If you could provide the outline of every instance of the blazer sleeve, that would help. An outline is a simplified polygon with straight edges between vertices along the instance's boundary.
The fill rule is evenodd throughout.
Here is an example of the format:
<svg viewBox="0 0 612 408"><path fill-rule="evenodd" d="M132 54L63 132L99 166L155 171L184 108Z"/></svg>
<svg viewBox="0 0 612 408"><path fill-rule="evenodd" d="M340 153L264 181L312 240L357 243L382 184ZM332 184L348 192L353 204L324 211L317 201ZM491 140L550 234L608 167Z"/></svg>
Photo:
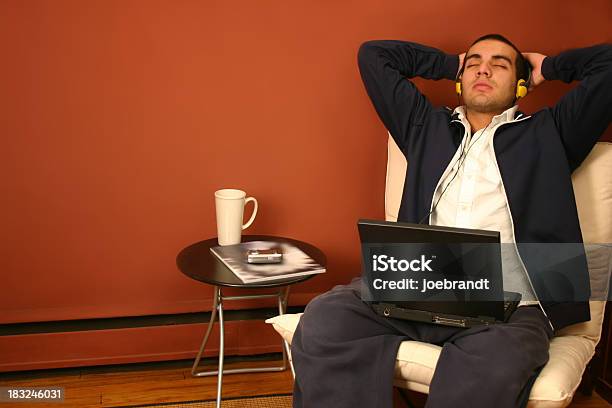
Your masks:
<svg viewBox="0 0 612 408"><path fill-rule="evenodd" d="M594 46L566 51L552 57L546 57L542 64L542 74L547 81L557 79L567 83L577 80L581 82L576 87L562 97L552 108L552 115L562 140L570 168L574 171L586 157L612 120L612 44L602 44Z"/></svg>
<svg viewBox="0 0 612 408"><path fill-rule="evenodd" d="M421 126L432 109L431 103L417 88L409 79L415 77L437 80L442 79L455 79L458 69L459 59L457 55L449 55L437 49L414 43L395 40L367 41L361 45L358 54L358 64L361 76L367 92L381 120L400 148L405 152L409 150L409 145L415 142L409 136L420 133L413 128Z"/></svg>

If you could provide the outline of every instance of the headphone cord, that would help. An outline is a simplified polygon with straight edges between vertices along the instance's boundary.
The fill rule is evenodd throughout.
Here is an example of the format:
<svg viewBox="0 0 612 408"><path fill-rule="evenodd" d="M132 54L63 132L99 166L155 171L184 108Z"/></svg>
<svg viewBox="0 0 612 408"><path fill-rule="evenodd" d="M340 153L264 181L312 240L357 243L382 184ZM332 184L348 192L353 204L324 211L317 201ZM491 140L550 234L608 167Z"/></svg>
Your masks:
<svg viewBox="0 0 612 408"><path fill-rule="evenodd" d="M471 145L463 147L463 145L466 138L465 137L461 144L462 151L457 161L458 161L457 169L455 173L451 179L447 184L434 205L430 212L425 215L419 222L420 225L427 217L433 213L437 207L438 204L446 191L456 177L460 171L463 164L467 158L469 152L482 135L486 132L487 128L492 124L492 119L474 141L469 144ZM464 148L467 147L467 150Z"/></svg>

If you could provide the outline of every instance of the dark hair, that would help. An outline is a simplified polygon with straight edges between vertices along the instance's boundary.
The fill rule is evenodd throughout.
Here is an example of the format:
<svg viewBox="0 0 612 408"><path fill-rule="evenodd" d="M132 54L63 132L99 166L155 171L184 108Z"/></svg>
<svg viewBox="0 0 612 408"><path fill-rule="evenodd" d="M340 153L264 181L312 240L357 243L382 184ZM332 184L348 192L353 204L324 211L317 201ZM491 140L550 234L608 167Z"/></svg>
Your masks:
<svg viewBox="0 0 612 408"><path fill-rule="evenodd" d="M519 50L512 42L505 37L499 34L487 34L476 39L470 46L470 48L477 43L486 40L494 40L502 42L512 47L516 51L517 55L515 59L516 73L516 80L520 79L524 79L528 82L528 63Z"/></svg>

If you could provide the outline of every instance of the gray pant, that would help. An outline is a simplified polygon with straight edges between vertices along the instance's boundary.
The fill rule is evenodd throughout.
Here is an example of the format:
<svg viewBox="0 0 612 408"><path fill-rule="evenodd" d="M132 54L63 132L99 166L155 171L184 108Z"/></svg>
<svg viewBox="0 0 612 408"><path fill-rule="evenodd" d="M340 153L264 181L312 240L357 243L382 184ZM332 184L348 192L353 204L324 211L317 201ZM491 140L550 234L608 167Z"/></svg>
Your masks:
<svg viewBox="0 0 612 408"><path fill-rule="evenodd" d="M360 297L359 280L354 280L351 284L338 286L312 300L307 306L294 335L291 347L296 376L293 408L357 407L372 408L376 407L391 408L392 403L394 368L399 344L405 340L416 340L443 346L430 387L426 407L512 408L526 405L533 382L548 359L549 341L553 334L546 317L538 307L520 307L512 316L508 323L464 329L384 318L376 314Z"/></svg>

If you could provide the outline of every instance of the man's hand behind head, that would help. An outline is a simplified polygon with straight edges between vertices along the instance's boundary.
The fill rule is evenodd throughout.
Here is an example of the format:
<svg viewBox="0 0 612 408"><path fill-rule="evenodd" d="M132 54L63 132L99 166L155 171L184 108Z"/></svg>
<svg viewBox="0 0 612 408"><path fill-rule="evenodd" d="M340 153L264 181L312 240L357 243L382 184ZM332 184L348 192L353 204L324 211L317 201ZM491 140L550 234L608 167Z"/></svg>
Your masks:
<svg viewBox="0 0 612 408"><path fill-rule="evenodd" d="M541 71L542 63L546 56L542 54L538 53L533 53L527 52L521 54L525 57L532 67L531 79L531 83L529 89L530 92L545 80L543 76Z"/></svg>

